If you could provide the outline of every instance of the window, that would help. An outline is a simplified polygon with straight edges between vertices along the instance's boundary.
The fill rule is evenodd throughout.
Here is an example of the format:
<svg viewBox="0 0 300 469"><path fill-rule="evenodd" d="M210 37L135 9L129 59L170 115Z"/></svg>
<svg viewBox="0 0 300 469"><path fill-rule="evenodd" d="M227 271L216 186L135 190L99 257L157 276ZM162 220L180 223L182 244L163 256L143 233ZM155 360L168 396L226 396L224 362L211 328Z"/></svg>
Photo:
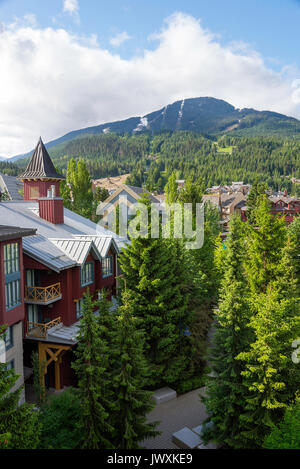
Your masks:
<svg viewBox="0 0 300 469"><path fill-rule="evenodd" d="M11 244L6 244L4 247L4 268L5 274L6 276L15 273L19 272L19 247L18 243L15 243Z"/></svg>
<svg viewBox="0 0 300 469"><path fill-rule="evenodd" d="M85 286L93 283L94 279L94 265L92 262L88 262L81 267L81 286Z"/></svg>
<svg viewBox="0 0 300 469"><path fill-rule="evenodd" d="M5 284L6 300L6 310L9 310L17 306L21 303L20 288L20 280L16 280Z"/></svg>
<svg viewBox="0 0 300 469"><path fill-rule="evenodd" d="M35 199L39 198L40 194L39 193L39 187L37 186L31 186L29 189L29 198L31 199Z"/></svg>
<svg viewBox="0 0 300 469"><path fill-rule="evenodd" d="M102 260L102 276L103 278L108 277L113 275L113 256L108 256Z"/></svg>
<svg viewBox="0 0 300 469"><path fill-rule="evenodd" d="M5 282L6 308L7 311L17 306L21 303L21 295L20 272L19 247L18 243L12 243L4 246L4 260Z"/></svg>
<svg viewBox="0 0 300 469"><path fill-rule="evenodd" d="M76 318L79 319L83 316L83 310L84 300L83 298L79 300L76 303Z"/></svg>
<svg viewBox="0 0 300 469"><path fill-rule="evenodd" d="M15 368L15 365L14 360L12 360L6 364L6 369L7 371L12 370L16 369Z"/></svg>
<svg viewBox="0 0 300 469"><path fill-rule="evenodd" d="M13 339L13 326L10 326L6 331L4 336L5 346L6 350L8 350L14 346Z"/></svg>
<svg viewBox="0 0 300 469"><path fill-rule="evenodd" d="M41 320L37 305L28 305L27 309L28 313L28 322L33 323L41 323Z"/></svg>

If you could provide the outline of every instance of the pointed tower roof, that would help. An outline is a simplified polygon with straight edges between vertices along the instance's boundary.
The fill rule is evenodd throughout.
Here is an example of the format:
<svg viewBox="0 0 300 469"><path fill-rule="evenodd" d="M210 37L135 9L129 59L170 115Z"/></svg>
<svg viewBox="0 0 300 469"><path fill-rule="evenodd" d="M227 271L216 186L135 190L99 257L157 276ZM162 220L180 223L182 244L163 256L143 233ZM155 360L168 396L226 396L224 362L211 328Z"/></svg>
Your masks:
<svg viewBox="0 0 300 469"><path fill-rule="evenodd" d="M25 172L18 177L21 179L66 179L58 173L55 168L44 144L40 136L39 141L30 160Z"/></svg>

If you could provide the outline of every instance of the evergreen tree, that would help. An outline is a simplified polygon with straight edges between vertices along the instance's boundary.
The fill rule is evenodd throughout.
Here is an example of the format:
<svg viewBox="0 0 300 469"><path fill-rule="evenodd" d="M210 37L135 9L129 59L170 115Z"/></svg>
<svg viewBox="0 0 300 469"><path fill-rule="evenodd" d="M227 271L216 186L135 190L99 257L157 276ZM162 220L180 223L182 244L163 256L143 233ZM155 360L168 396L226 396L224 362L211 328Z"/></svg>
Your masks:
<svg viewBox="0 0 300 469"><path fill-rule="evenodd" d="M81 448L86 449L100 449L112 447L111 441L113 429L109 422L109 408L103 387L104 374L109 365L108 360L108 345L102 340L96 316L93 312L94 306L90 295L86 294L84 298L83 313L83 317L80 323L77 348L75 351L76 360L72 365L78 377L78 393L81 404L81 413L79 425L79 429L82 436Z"/></svg>
<svg viewBox="0 0 300 469"><path fill-rule="evenodd" d="M271 433L267 436L265 440L264 447L268 449L300 449L300 401L299 397L296 401L296 403L287 408L283 419L278 425L273 427Z"/></svg>
<svg viewBox="0 0 300 469"><path fill-rule="evenodd" d="M51 395L41 408L39 415L39 420L41 424L42 428L41 438L39 448L44 449L76 449L80 448L81 436L78 426L81 412L81 405L75 389L69 388L67 390L60 394Z"/></svg>
<svg viewBox="0 0 300 469"><path fill-rule="evenodd" d="M193 183L193 179L190 175L185 181L184 188L180 189L178 195L178 201L182 203L191 203L193 208L193 213L195 213L195 207L197 203L201 203L202 201L202 196L205 189L203 183L204 182L200 179Z"/></svg>
<svg viewBox="0 0 300 469"><path fill-rule="evenodd" d="M235 448L243 447L240 438L240 426L239 417L243 404L245 390L241 373L244 368L241 362L236 359L239 353L247 349L251 341L251 335L247 325L249 318L249 311L247 305L247 291L243 266L245 255L242 232L242 223L238 217L233 217L230 222L230 234L227 241L226 256L224 260L224 275L221 285L220 304L215 316L216 324L211 353L209 360L212 372L208 380L207 396L204 400L211 419L215 425L212 434L207 433L206 438L212 438L220 444Z"/></svg>
<svg viewBox="0 0 300 469"><path fill-rule="evenodd" d="M145 390L146 379L149 374L149 369L144 356L143 347L144 341L143 334L137 326L129 293L125 291L122 296L122 301L123 305L120 307L118 321L118 332L115 345L119 354L119 358L116 373L113 381L113 385L116 397L118 424L116 428L115 447L118 449L135 449L140 447L139 445L144 439L154 437L160 433L155 430L158 422L147 423L147 414L153 409L154 405L151 399L152 393Z"/></svg>
<svg viewBox="0 0 300 469"><path fill-rule="evenodd" d="M8 370L5 363L0 362L0 435L2 435L2 441L6 440L5 447L9 449L36 449L38 445L40 432L40 426L37 421L38 417L37 412L34 411L32 406L25 403L19 406L19 403L22 387L15 391L10 391L18 379L18 375L15 374L14 370ZM0 337L4 332L4 327L0 325Z"/></svg>
<svg viewBox="0 0 300 469"><path fill-rule="evenodd" d="M264 182L259 180L259 178L256 178L254 182L248 195L247 202L247 209L248 207L247 214L248 219L250 222L254 222L254 212L260 203L262 199L265 195L267 190L268 190L268 185Z"/></svg>
<svg viewBox="0 0 300 469"><path fill-rule="evenodd" d="M89 173L85 163L81 158L77 163L74 159L71 159L68 164L66 181L63 181L60 186L64 200L65 207L70 209L83 216L89 218L93 217L93 210L94 206L93 201L92 185Z"/></svg>
<svg viewBox="0 0 300 469"><path fill-rule="evenodd" d="M166 203L170 205L176 202L178 196L176 178L176 174L174 173L172 173L168 180L165 190Z"/></svg>
<svg viewBox="0 0 300 469"><path fill-rule="evenodd" d="M252 314L250 325L255 335L255 340L251 345L250 349L240 354L239 358L245 362L246 368L243 374L245 378L244 382L249 391L248 395L245 400L245 410L241 415L240 419L244 426L244 430L241 435L244 439L244 447L261 447L266 436L271 430L274 424L278 423L285 409L294 399L296 394L300 387L300 373L291 359L291 346L293 341L300 336L300 314L299 278L294 257L295 246L289 237L282 252L282 258L279 264L277 278L271 280L267 287L267 290L252 296L251 306Z"/></svg>
<svg viewBox="0 0 300 469"><path fill-rule="evenodd" d="M273 217L270 212L270 203L266 196L263 196L260 203L254 212L255 225L248 224L248 234L246 240L246 247L248 259L247 262L247 273L251 291L254 296L261 292L265 292L270 281L276 279L281 258L285 235L285 224L283 218Z"/></svg>
<svg viewBox="0 0 300 469"><path fill-rule="evenodd" d="M148 385L155 386L163 384L175 384L184 379L184 373L188 368L188 360L190 341L188 337L183 335L182 331L191 324L192 314L188 307L189 303L189 294L184 289L187 274L183 257L182 250L178 248L178 243L172 243L168 240L151 238L151 227L149 223L147 237L136 237L131 240L131 245L120 255L120 265L125 275L127 290L132 293L131 298L136 317L140 320L139 325L145 332L147 357L152 367L151 375L148 380ZM142 200L147 205L147 198Z"/></svg>
<svg viewBox="0 0 300 469"><path fill-rule="evenodd" d="M102 380L102 393L106 408L109 409L110 417L110 424L115 428L119 425L118 416L116 413L116 396L112 384L116 371L119 360L120 353L116 346L118 321L116 311L113 310L111 302L107 300L107 292L103 289L100 293L99 298L95 304L99 312L97 316L97 323L101 340L103 343L107 344L108 362L109 366L103 371ZM113 416L117 417L114 422Z"/></svg>

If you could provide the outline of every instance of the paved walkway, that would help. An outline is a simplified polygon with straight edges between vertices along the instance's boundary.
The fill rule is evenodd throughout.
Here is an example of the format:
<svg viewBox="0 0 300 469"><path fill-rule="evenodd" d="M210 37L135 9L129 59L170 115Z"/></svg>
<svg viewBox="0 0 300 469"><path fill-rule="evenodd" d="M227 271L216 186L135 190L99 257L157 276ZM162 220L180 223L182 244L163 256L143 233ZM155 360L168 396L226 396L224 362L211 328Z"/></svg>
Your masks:
<svg viewBox="0 0 300 469"><path fill-rule="evenodd" d="M158 426L158 430L163 431L161 435L155 438L149 439L144 441L143 446L148 449L178 449L178 447L172 443L172 434L186 426L191 429L201 424L208 416L204 405L200 400L199 393L204 394L204 388L195 390L180 396L177 399L157 405L148 416L148 421L160 421L160 425Z"/></svg>

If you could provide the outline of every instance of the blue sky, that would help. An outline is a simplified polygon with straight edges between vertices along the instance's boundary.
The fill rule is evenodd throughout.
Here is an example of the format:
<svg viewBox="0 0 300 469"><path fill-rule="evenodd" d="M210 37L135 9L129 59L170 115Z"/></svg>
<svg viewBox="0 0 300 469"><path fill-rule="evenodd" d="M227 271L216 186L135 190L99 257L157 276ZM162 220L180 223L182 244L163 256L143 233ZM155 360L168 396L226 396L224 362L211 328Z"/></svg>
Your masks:
<svg viewBox="0 0 300 469"><path fill-rule="evenodd" d="M208 95L227 100L237 107L251 107L274 110L300 118L300 1L296 0L121 0L104 1L100 0L0 0L0 102L0 155L9 156L31 149L40 133L46 141L78 128L147 113L178 99Z"/></svg>
<svg viewBox="0 0 300 469"><path fill-rule="evenodd" d="M270 66L275 68L282 64L293 63L300 65L299 45L300 41L300 0L184 0L113 0L109 2L101 0L79 0L79 14L80 22L74 21L74 16L62 11L63 0L5 0L0 2L0 21L11 23L15 17L22 17L29 13L35 14L38 22L42 27L62 27L72 31L87 35L97 34L100 46L114 50L109 41L113 36L126 31L131 38L120 47L119 53L126 58L139 53L145 47L149 48L154 47L147 39L153 32L160 29L164 19L177 11L181 11L197 18L201 18L203 26L220 35L220 41L224 43L231 41L243 41L248 43L262 54L266 59L270 59Z"/></svg>

